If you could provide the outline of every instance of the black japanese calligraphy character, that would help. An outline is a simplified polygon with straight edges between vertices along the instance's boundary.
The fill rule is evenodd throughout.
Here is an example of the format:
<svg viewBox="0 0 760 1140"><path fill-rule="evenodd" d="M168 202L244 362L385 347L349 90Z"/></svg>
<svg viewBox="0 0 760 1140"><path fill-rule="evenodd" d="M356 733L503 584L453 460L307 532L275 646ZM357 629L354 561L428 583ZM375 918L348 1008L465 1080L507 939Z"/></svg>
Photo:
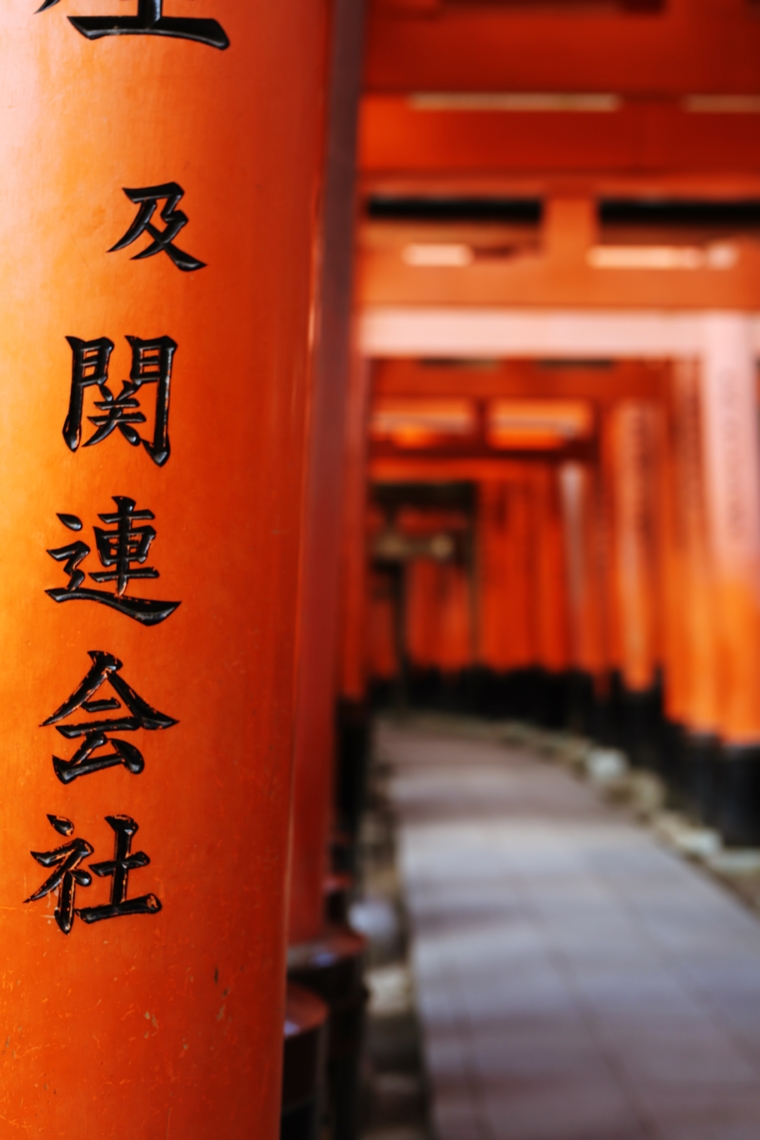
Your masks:
<svg viewBox="0 0 760 1140"><path fill-rule="evenodd" d="M170 386L174 354L178 344L168 336L149 339L127 336L132 352L132 362L129 381L122 381L122 392L116 397L108 386L109 359L114 346L113 341L105 337L90 341L67 335L67 340L72 349L72 379L68 413L63 429L64 439L71 450L76 451L80 445L85 391L88 387L98 386L100 399L94 401L101 414L87 416L97 430L84 443L85 447L92 446L107 438L116 428L133 447L142 443L157 466L163 466L171 455L168 428ZM145 423L147 419L141 410L138 394L143 385L156 384L155 416L152 440L143 439L133 425Z"/></svg>
<svg viewBox="0 0 760 1140"><path fill-rule="evenodd" d="M59 894L54 916L59 927L65 935L72 929L75 911L76 886L89 887L92 881L91 874L80 866L84 859L93 854L94 848L84 839L74 839L68 843L47 852L30 852L35 860L44 868L54 868L53 872L40 888L27 899L26 903L37 901L55 891ZM47 818L55 830L66 838L74 832L74 824L67 818L48 814Z"/></svg>
<svg viewBox="0 0 760 1140"><path fill-rule="evenodd" d="M131 259L142 260L164 251L181 271L190 272L204 267L205 263L184 252L173 244L174 239L189 220L186 214L176 208L185 191L175 181L157 186L131 189L124 188L124 192L131 202L139 206L136 218L125 234L108 252L114 252L122 250L131 244L144 233L148 233L154 240ZM166 201L159 216L166 225L162 231L151 221L160 201Z"/></svg>
<svg viewBox="0 0 760 1140"><path fill-rule="evenodd" d="M63 429L64 438L72 451L77 449L80 439L84 392L87 387L96 385L103 389L107 381L110 356L115 345L109 338L103 337L88 341L75 337L66 337L73 351L71 392L69 410Z"/></svg>
<svg viewBox="0 0 760 1140"><path fill-rule="evenodd" d="M83 738L83 742L69 761L53 755L53 766L58 779L66 785L78 777L122 764L131 774L139 774L144 769L144 758L136 745L110 735L115 732L133 732L141 729L152 731L170 728L179 722L149 705L119 674L123 663L112 654L102 651L89 651L92 665L80 684L67 700L43 723L42 727L55 725L58 732L67 739ZM63 725L59 723L79 710L98 718ZM116 696L94 699L97 692L107 681ZM104 754L97 751L110 744L113 750ZM118 715L104 718L101 713L114 711Z"/></svg>
<svg viewBox="0 0 760 1140"><path fill-rule="evenodd" d="M91 548L81 540L61 547L48 549L47 553L55 560L64 563L63 570L71 578L67 587L46 590L47 594L59 603L71 600L87 600L103 604L148 626L159 624L172 614L181 603L126 596L126 589L131 579L153 579L159 577L159 572L153 568L144 566L157 531L150 525L135 525L156 517L150 510L135 510L135 500L124 496L113 496L117 511L98 515L105 524L115 524L112 530L94 527L98 555L104 571L90 572L90 578L99 583L116 582L115 593L83 586L86 575L78 567L91 552ZM83 523L77 516L60 513L57 518L70 530L80 531Z"/></svg>
<svg viewBox="0 0 760 1140"><path fill-rule="evenodd" d="M214 19L163 16L163 0L138 0L137 16L69 17L70 22L85 37L92 40L112 35L157 35L191 40L223 50L229 46L229 40L220 24ZM60 0L45 0L37 12L42 12L57 4Z"/></svg>
<svg viewBox="0 0 760 1140"><path fill-rule="evenodd" d="M152 893L131 899L127 898L129 872L150 865L150 858L142 851L132 854L131 849L132 840L138 829L138 824L130 817L123 814L104 817L115 832L114 856L113 860L89 864L91 871L101 877L112 876L110 904L92 907L78 908L76 912L83 921L88 924L125 915L144 914L157 914L162 908L161 901Z"/></svg>

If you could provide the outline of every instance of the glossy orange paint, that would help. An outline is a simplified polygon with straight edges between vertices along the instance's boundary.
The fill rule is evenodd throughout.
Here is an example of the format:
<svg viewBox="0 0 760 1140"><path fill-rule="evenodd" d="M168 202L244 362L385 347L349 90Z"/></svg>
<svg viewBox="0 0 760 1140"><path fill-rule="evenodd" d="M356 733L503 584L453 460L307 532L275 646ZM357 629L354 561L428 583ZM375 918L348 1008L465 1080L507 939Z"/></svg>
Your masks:
<svg viewBox="0 0 760 1140"><path fill-rule="evenodd" d="M661 425L659 408L624 400L609 415L608 458L607 475L611 482L612 522L610 556L613 640L612 664L619 668L626 685L631 691L645 691L654 683L656 667L661 657L660 634L660 577L659 552L660 528L659 499L661 452Z"/></svg>
<svg viewBox="0 0 760 1140"><path fill-rule="evenodd" d="M509 597L507 583L511 550L507 532L509 505L509 486L503 482L483 482L478 486L476 607L477 619L477 661L498 672L508 670L512 665L509 641Z"/></svg>
<svg viewBox="0 0 760 1140"><path fill-rule="evenodd" d="M442 533L459 540L460 554L441 562L429 556L411 558L404 566L404 610L405 648L410 664L422 668L437 668L452 675L472 662L472 599L470 575L461 555L466 541L468 522L466 516L456 511L434 510L418 510L407 506L397 514L397 528L410 539L430 538Z"/></svg>
<svg viewBox="0 0 760 1140"><path fill-rule="evenodd" d="M563 465L559 472L567 583L568 654L570 666L596 678L601 677L605 669L603 616L604 612L603 583L597 473L589 464L569 463Z"/></svg>
<svg viewBox="0 0 760 1140"><path fill-rule="evenodd" d="M538 664L550 672L563 672L570 663L569 647L568 592L566 559L557 469L555 465L544 464L533 469L535 572L533 583L536 599L535 605L536 623L536 655Z"/></svg>
<svg viewBox="0 0 760 1140"><path fill-rule="evenodd" d="M696 732L715 733L719 723L719 675L716 579L709 542L706 497L706 477L702 439L702 407L698 360L686 359L675 363L673 371L667 454L667 485L662 500L667 514L664 530L664 585L668 602L664 608L665 694L666 711L672 720Z"/></svg>
<svg viewBox="0 0 760 1140"><path fill-rule="evenodd" d="M4 793L0 807L0 905L3 921L0 1009L6 1038L0 1111L2 1137L182 1140L278 1136L284 1000L285 874L293 711L295 622L314 238L323 113L325 4L308 0L251 6L166 0L166 14L218 18L231 40L227 52L181 39L134 35L88 41L66 18L78 12L126 15L133 5L67 2L35 16L33 4L15 0L5 10L2 56L5 94L0 134L4 173L0 229L5 277L1 323L6 380L0 424L4 547L9 553L1 584ZM64 337L111 337L114 394L130 365L126 336L165 336L177 341L170 410L171 457L162 469L118 434L72 453L61 438L70 388L71 351ZM159 581L131 583L128 594L182 601L176 613L152 629L91 601L56 605L44 592L67 582L45 551L67 540L57 512L79 515L87 539L116 494L154 512L157 537L148 561L160 571ZM82 680L93 649L120 657L124 676L147 701L179 722L167 731L136 734L146 769L134 776L121 766L60 784L50 758L64 747L53 729L39 727ZM112 858L113 834L103 817L125 812L140 824L135 844L151 861L129 876L129 897L155 892L163 910L60 931L53 918L54 894L25 905L46 875L30 854L61 844L46 814L70 818L101 860ZM122 187L150 187L170 180L181 183L189 222L178 243L208 264L198 272L180 273L165 254L132 261L141 246L109 254L136 214ZM78 887L78 906L108 901L110 879Z"/></svg>
<svg viewBox="0 0 760 1140"><path fill-rule="evenodd" d="M390 681L399 675L400 665L397 649L397 629L396 598L387 575L371 574L368 578L368 600L366 606L366 652L368 664L367 669L369 678Z"/></svg>
<svg viewBox="0 0 760 1140"><path fill-rule="evenodd" d="M541 560L537 493L536 484L542 477L534 465L512 461L500 481L482 482L480 488L480 516L478 558L478 607L479 657L483 663L497 670L518 669L538 664L541 652L541 637L539 607L541 603L539 583Z"/></svg>
<svg viewBox="0 0 760 1140"><path fill-rule="evenodd" d="M705 494L711 566L715 575L714 592L717 623L719 720L722 738L731 743L755 743L760 740L760 640L757 633L760 616L760 441L758 437L755 365L750 326L744 314L715 312L703 317L703 351L700 365L701 441L704 454Z"/></svg>

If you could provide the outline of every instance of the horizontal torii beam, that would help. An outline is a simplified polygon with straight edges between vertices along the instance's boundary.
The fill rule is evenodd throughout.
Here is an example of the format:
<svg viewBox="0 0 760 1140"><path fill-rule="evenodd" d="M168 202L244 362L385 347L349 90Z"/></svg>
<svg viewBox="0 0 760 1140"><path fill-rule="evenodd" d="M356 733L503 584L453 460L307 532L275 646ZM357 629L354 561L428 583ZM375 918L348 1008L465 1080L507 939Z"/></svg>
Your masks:
<svg viewBox="0 0 760 1140"><path fill-rule="evenodd" d="M506 357L606 359L613 358L661 359L700 356L703 342L703 312L681 312L613 310L515 309L453 307L367 307L361 315L360 346L366 357L439 357L472 358ZM760 357L760 315L751 314L752 333L756 356Z"/></svg>

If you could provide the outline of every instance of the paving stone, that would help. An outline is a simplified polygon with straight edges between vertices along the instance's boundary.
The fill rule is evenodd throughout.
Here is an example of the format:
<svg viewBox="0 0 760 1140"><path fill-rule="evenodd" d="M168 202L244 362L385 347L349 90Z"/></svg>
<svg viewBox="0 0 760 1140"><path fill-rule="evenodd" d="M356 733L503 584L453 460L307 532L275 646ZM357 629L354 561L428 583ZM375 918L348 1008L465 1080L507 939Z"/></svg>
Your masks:
<svg viewBox="0 0 760 1140"><path fill-rule="evenodd" d="M597 796L564 767L550 764L516 736L508 746L488 738L446 737L444 723L430 722L425 730L383 722L378 728L378 746L393 768L391 794L398 819L401 868L412 936L412 960L419 1014L422 1021L437 1140L757 1140L760 1135L760 922L730 893Z"/></svg>

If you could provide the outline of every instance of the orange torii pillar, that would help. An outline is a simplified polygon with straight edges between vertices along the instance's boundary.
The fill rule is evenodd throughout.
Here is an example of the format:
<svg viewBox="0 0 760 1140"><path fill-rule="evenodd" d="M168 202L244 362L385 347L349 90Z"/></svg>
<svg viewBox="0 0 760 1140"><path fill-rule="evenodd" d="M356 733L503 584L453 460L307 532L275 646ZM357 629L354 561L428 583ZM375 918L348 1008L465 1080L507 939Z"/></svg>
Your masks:
<svg viewBox="0 0 760 1140"><path fill-rule="evenodd" d="M450 685L472 663L470 585L467 569L456 560L437 561L430 557L412 559L406 566L406 642L410 664L438 670L446 684Z"/></svg>
<svg viewBox="0 0 760 1140"><path fill-rule="evenodd" d="M286 935L285 893L293 730L298 571L316 202L320 181L326 4L313 0L257 4L83 3L74 6L10 4L2 41L4 194L0 228L6 264L15 266L3 295L2 342L8 384L0 425L5 549L13 551L1 582L4 718L0 894L4 936L1 1011L6 1043L0 1113L4 1135L61 1139L274 1140L279 1135Z"/></svg>
<svg viewBox="0 0 760 1140"><path fill-rule="evenodd" d="M513 664L513 655L510 640L509 615L510 610L509 571L511 550L508 527L510 514L510 486L504 479L482 481L477 487L477 505L474 596L475 656L478 671L477 686L480 710L495 715L507 715L509 711L507 675Z"/></svg>
<svg viewBox="0 0 760 1140"><path fill-rule="evenodd" d="M567 672L569 663L567 586L564 535L557 464L540 463L534 465L531 479L534 499L533 532L535 546L533 582L537 661L541 671L539 682L541 689L539 714L541 722L551 728L564 727L567 716Z"/></svg>
<svg viewBox="0 0 760 1140"><path fill-rule="evenodd" d="M701 362L702 422L711 562L713 568L718 630L719 728L722 741L720 826L726 840L734 844L760 844L760 572L760 452L758 441L756 378L750 318L741 313L710 313L703 316L703 338Z"/></svg>
<svg viewBox="0 0 760 1140"><path fill-rule="evenodd" d="M597 702L602 693L605 666L602 592L603 584L599 554L600 534L596 471L589 464L566 462L561 465L559 473L565 545L566 579L566 599L568 618L568 651L571 670L568 717L569 726L592 737L598 733Z"/></svg>
<svg viewBox="0 0 760 1140"><path fill-rule="evenodd" d="M525 717L531 714L533 690L536 636L533 598L534 554L531 529L532 503L529 464L511 463L501 479L480 483L478 490L478 510L476 534L475 625L475 654L477 662L486 671L484 679L488 685L487 709L500 715Z"/></svg>
<svg viewBox="0 0 760 1140"><path fill-rule="evenodd" d="M610 595L612 662L619 665L620 705L614 730L619 743L628 751L634 764L657 764L658 702L657 682L661 656L660 637L661 590L659 493L662 444L661 414L655 405L622 400L605 413L603 421L606 477L611 480L611 523L609 568L612 576Z"/></svg>
<svg viewBox="0 0 760 1140"><path fill-rule="evenodd" d="M505 585L508 601L508 622L510 651L512 655L512 670L508 690L511 715L530 718L535 715L537 639L535 575L535 549L533 520L534 506L530 476L531 465L526 463L515 464L514 476L510 476L507 521L508 539L511 553L508 563L508 575Z"/></svg>
<svg viewBox="0 0 760 1140"><path fill-rule="evenodd" d="M345 921L350 881L332 875L329 858L330 832L333 827L338 670L339 590L345 429L352 332L356 128L361 74L364 5L353 0L336 0L331 11L330 75L321 234L307 456L300 591L290 868L289 977L319 994L330 1006L327 1067L331 1130L334 1140L355 1136L363 995L361 976L364 940L347 928ZM315 1135L319 1127L319 1097L312 1098L310 1127L297 1133ZM303 1101L289 1110L289 1128L302 1125L306 1111ZM325 915L328 898L333 912Z"/></svg>
<svg viewBox="0 0 760 1140"><path fill-rule="evenodd" d="M669 748L663 750L663 774L671 785L674 798L698 818L714 823L717 806L717 774L719 709L715 578L708 534L699 360L685 359L675 363L671 381L665 489L662 499L665 515L663 530L666 603L663 608L663 709L670 736Z"/></svg>

